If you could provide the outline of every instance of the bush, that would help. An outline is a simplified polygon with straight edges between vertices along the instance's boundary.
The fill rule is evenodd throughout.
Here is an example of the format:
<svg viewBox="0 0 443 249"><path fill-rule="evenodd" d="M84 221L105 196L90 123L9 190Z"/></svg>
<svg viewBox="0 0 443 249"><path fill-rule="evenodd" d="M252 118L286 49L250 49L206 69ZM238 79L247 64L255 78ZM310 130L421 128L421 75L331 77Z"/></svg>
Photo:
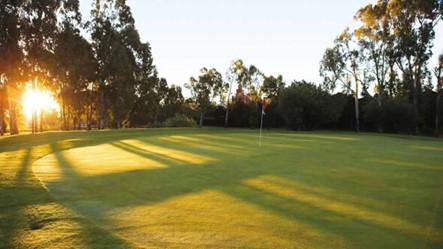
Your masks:
<svg viewBox="0 0 443 249"><path fill-rule="evenodd" d="M294 81L290 86L281 91L279 103L277 109L284 119L288 128L296 130L310 130L320 127L318 126L334 123L339 118L344 106L346 99L339 96L333 97L319 87L314 84L303 81L299 82Z"/></svg>
<svg viewBox="0 0 443 249"><path fill-rule="evenodd" d="M414 134L415 130L415 126L417 121L417 118L415 113L415 109L414 105L409 103L405 99L397 98L387 101L385 105L382 118L383 122L383 130L387 132L397 133L401 133Z"/></svg>
<svg viewBox="0 0 443 249"><path fill-rule="evenodd" d="M197 124L195 120L184 115L175 115L174 117L170 118L165 121L165 127L197 127Z"/></svg>
<svg viewBox="0 0 443 249"><path fill-rule="evenodd" d="M374 98L373 99L369 101L364 104L362 104L361 121L362 126L363 126L369 131L377 131L381 126L383 111L382 106L381 108L378 104L378 100Z"/></svg>

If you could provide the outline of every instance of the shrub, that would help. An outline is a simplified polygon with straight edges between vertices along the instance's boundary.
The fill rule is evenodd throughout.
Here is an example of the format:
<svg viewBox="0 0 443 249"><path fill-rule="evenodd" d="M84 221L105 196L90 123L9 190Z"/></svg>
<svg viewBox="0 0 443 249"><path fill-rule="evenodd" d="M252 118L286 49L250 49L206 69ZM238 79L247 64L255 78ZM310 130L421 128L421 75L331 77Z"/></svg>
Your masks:
<svg viewBox="0 0 443 249"><path fill-rule="evenodd" d="M290 86L281 91L279 98L280 98L277 109L284 119L288 128L296 130L312 130L322 125L334 123L339 118L344 106L346 99L338 95L333 97L319 87L312 83L303 81L299 82L295 81Z"/></svg>
<svg viewBox="0 0 443 249"><path fill-rule="evenodd" d="M165 121L165 126L168 127L197 127L197 123L193 119L188 117L184 115L175 115L174 117L170 118Z"/></svg>
<svg viewBox="0 0 443 249"><path fill-rule="evenodd" d="M382 117L383 123L383 130L388 132L399 133L404 133L413 134L415 129L415 125L417 121L417 118L415 112L415 108L413 104L409 103L405 100L400 98L396 98L386 102Z"/></svg>

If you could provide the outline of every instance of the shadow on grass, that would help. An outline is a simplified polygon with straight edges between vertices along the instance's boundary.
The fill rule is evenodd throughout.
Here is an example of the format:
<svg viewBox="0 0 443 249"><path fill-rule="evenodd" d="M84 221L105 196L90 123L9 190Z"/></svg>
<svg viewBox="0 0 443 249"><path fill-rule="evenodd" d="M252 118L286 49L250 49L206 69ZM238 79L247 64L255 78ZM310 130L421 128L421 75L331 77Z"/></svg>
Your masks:
<svg viewBox="0 0 443 249"><path fill-rule="evenodd" d="M381 207L372 206L376 211L368 212L364 206L360 206L357 202L349 202L322 194L315 191L309 191L309 188L315 189L315 185L304 181L304 192L300 196L292 194L284 197L276 192L244 184L247 180L252 179L265 175L277 176L290 181L291 178L275 169L270 170L268 158L263 157L262 163L255 165L236 165L236 161L241 161L242 156L232 156L227 160L223 161L223 151L214 151L209 145L206 149L199 146L192 147L190 143L174 144L175 148L191 153L201 150L211 151L219 156L221 161L208 163L202 167L176 158L172 155L147 150L122 141L110 141L111 145L120 150L142 157L168 165L168 168L144 170L137 170L100 175L84 176L75 169L71 160L63 155L63 146L56 144L52 144L52 150L55 155L62 173L62 178L58 181L47 183L48 188L56 194L61 200L81 215L100 221L102 225L110 225L106 219L107 215L117 209L142 205L153 205L177 197L210 189L216 189L244 202L249 203L296 222L302 222L323 233L336 235L359 247L374 246L388 248L393 248L397 246L399 241L412 247L420 246L420 242L424 236L419 226L397 218L392 214L385 213ZM124 241L114 237L111 233L97 230L105 238L109 238L110 245L124 245ZM148 143L161 147L167 145L168 140L162 141L153 140ZM259 152L244 151L252 156L261 156ZM436 246L441 245L442 241L433 239L432 243ZM404 224L412 226L412 229L407 227L401 228ZM399 224L388 224L390 220ZM383 223L383 216L388 222ZM330 184L323 187L329 189ZM138 141L146 144L145 140ZM378 237L374 242L373 236ZM83 142L76 147L83 146ZM340 207L345 207L342 212ZM351 207L349 211L345 209Z"/></svg>
<svg viewBox="0 0 443 249"><path fill-rule="evenodd" d="M6 138L13 141L6 146L2 146L0 151L19 154L20 150L24 150L21 158L0 162L0 166L9 171L5 178L8 182L0 183L0 248L10 248L43 247L49 246L54 247L67 247L85 246L93 249L98 246L128 248L129 244L121 239L92 224L82 217L67 217L62 215L58 217L50 211L43 211L48 207L54 207L63 208L54 199L52 195L43 187L32 171L32 163L39 158L54 151L74 147L88 146L95 143L99 144L103 142L92 139L78 139L61 142L59 146L52 146L52 151L41 147L47 145L49 141L54 141L54 138L48 139L44 133L37 135L26 135ZM52 225L58 222L67 222L72 225L72 231L66 236L54 233ZM35 237L43 236L42 245L31 241L23 242L22 236ZM70 134L56 134L55 137L70 138ZM37 141L25 142L32 137ZM15 169L15 176L11 175ZM36 150L37 146L41 148Z"/></svg>

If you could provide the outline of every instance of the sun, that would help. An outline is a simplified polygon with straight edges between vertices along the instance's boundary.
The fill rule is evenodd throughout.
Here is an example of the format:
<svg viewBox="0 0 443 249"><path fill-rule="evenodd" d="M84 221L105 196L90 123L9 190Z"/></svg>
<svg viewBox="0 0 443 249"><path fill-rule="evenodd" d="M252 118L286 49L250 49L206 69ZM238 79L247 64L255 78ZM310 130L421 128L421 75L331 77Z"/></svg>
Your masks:
<svg viewBox="0 0 443 249"><path fill-rule="evenodd" d="M60 112L60 107L53 97L50 92L37 89L27 89L24 93L22 99L23 109L24 113L29 121L32 117L32 113L37 112L38 116L42 112Z"/></svg>

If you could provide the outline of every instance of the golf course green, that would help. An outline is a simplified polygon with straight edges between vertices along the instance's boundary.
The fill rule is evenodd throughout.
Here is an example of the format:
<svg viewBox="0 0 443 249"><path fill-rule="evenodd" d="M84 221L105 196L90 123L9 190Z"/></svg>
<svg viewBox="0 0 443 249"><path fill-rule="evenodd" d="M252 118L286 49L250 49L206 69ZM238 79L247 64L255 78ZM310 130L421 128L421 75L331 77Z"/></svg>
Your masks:
<svg viewBox="0 0 443 249"><path fill-rule="evenodd" d="M137 129L85 132L52 132L4 137L0 138L0 248L443 248L443 140L439 139L409 136L335 132L292 132L283 130L265 131L259 148L259 130L206 128L200 129Z"/></svg>

